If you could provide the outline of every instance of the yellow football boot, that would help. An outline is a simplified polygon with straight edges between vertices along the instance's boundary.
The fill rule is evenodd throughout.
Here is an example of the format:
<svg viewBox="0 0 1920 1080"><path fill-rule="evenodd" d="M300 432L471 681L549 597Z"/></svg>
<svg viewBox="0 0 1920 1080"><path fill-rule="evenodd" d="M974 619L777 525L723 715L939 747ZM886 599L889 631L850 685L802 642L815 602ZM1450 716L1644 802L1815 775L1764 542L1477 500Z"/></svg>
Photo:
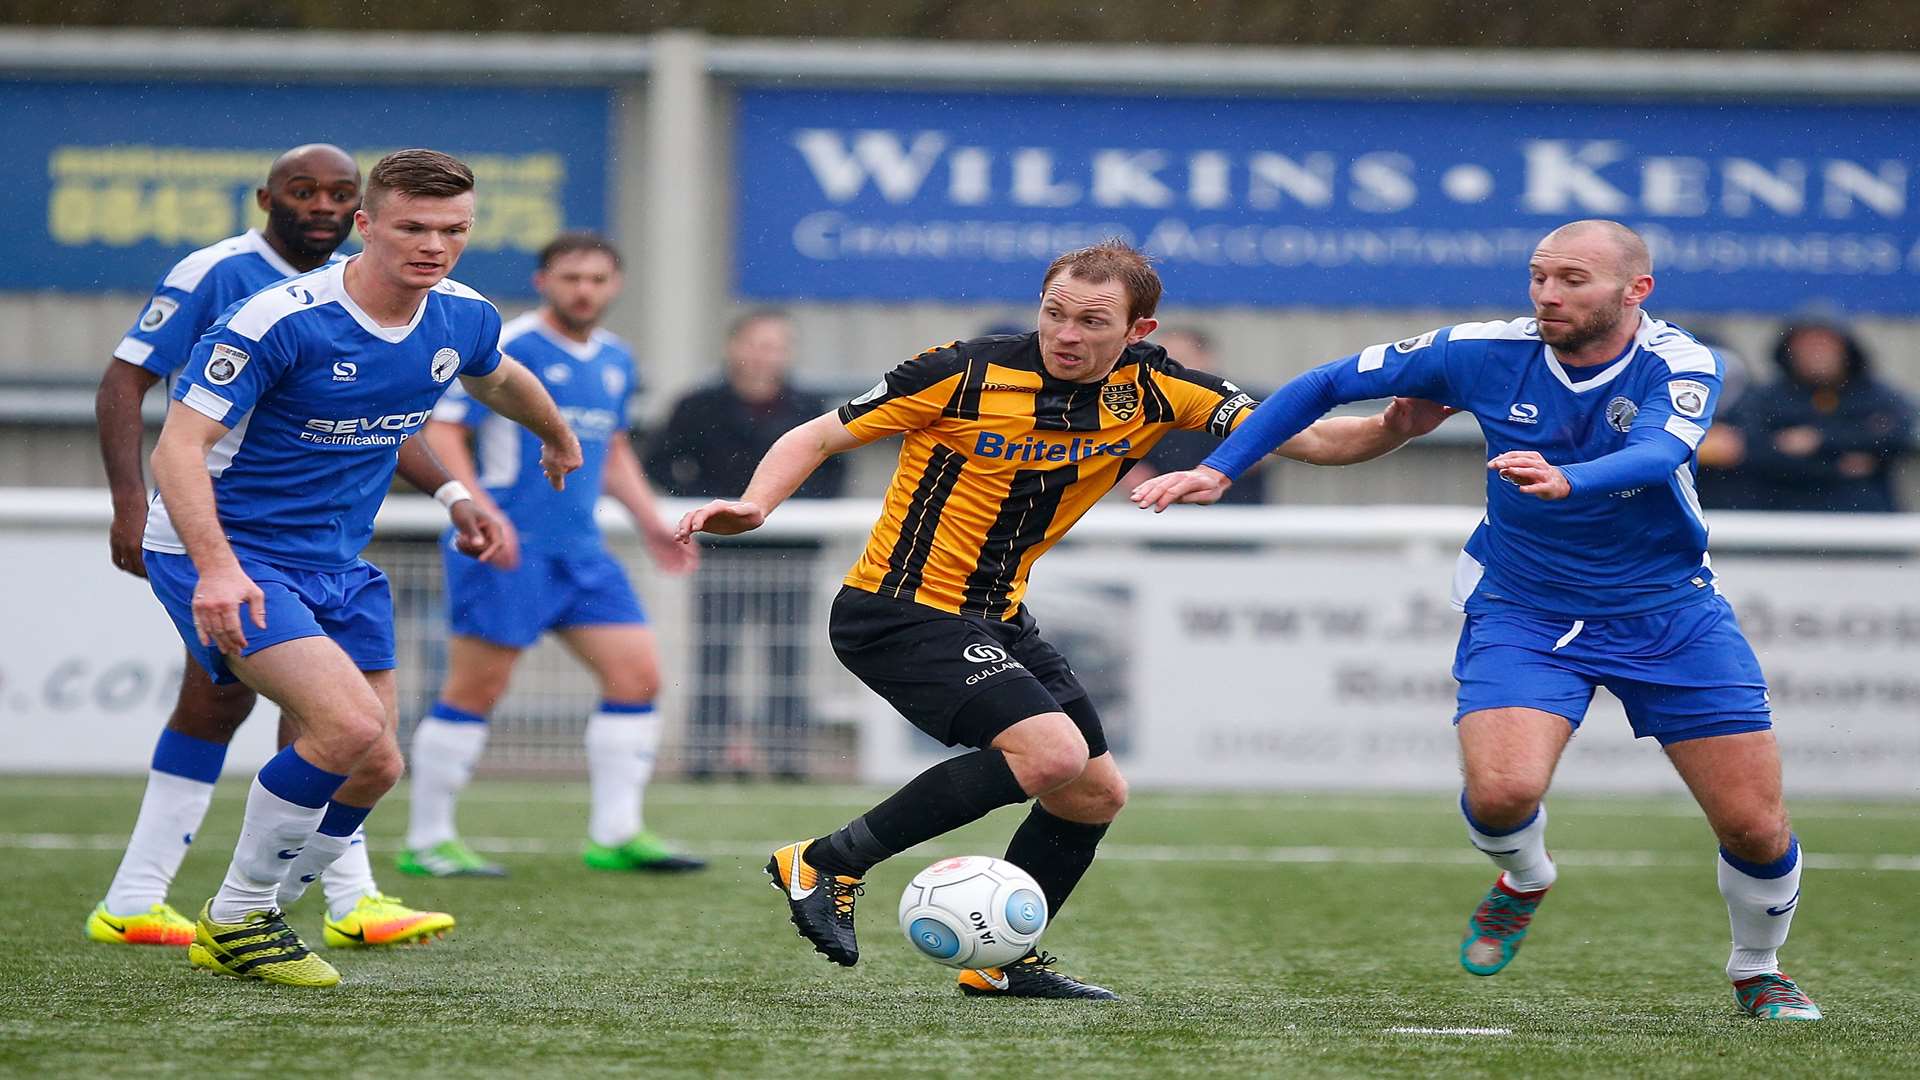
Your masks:
<svg viewBox="0 0 1920 1080"><path fill-rule="evenodd" d="M237 978L256 979L293 986L332 987L340 982L339 972L326 961L311 953L277 910L254 912L238 923L224 924L210 920L210 901L202 911L195 929L195 939L189 947L189 961L194 967Z"/></svg>
<svg viewBox="0 0 1920 1080"><path fill-rule="evenodd" d="M442 936L456 926L454 917L443 912L419 911L405 906L399 898L375 893L362 897L351 911L337 921L329 917L324 923L323 936L326 946L340 948L425 942Z"/></svg>
<svg viewBox="0 0 1920 1080"><path fill-rule="evenodd" d="M165 902L153 904L147 912L125 917L112 915L102 901L90 914L85 924L84 932L89 939L106 943L184 947L191 944L195 937L195 924Z"/></svg>

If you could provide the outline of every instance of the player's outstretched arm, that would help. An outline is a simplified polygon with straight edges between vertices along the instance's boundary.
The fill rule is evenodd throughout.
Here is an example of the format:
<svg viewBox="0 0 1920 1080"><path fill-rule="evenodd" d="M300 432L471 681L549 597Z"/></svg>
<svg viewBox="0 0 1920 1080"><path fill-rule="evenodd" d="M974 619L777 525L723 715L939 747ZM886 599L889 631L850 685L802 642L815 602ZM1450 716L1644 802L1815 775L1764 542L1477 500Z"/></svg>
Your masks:
<svg viewBox="0 0 1920 1080"><path fill-rule="evenodd" d="M109 536L111 560L118 569L142 577L146 576L141 544L146 522L148 494L141 462L144 428L141 407L144 397L160 377L143 367L112 358L96 392L95 410L99 441L113 507Z"/></svg>
<svg viewBox="0 0 1920 1080"><path fill-rule="evenodd" d="M462 376L462 383L468 393L495 412L533 431L543 441L542 467L554 489L564 489L564 477L581 466L583 458L578 441L540 380L512 357L502 356L500 364L488 375L477 377Z"/></svg>
<svg viewBox="0 0 1920 1080"><path fill-rule="evenodd" d="M191 604L199 641L215 646L225 653L238 654L247 642L238 609L249 603L253 623L262 630L267 627L263 593L239 565L217 517L212 484L206 465L207 453L230 429L178 401L172 405L150 462L154 477L175 528L200 575Z"/></svg>
<svg viewBox="0 0 1920 1080"><path fill-rule="evenodd" d="M1330 417L1319 420L1277 448L1275 455L1314 465L1339 466L1369 461L1392 452L1412 439L1430 433L1457 410L1446 406L1418 398L1395 398L1382 412L1370 417Z"/></svg>
<svg viewBox="0 0 1920 1080"><path fill-rule="evenodd" d="M604 491L626 508L656 565L668 573L683 574L691 571L698 566L698 548L676 542L675 528L662 518L653 490L646 478L631 442L624 432L615 432L610 445L603 480Z"/></svg>
<svg viewBox="0 0 1920 1080"><path fill-rule="evenodd" d="M759 463L745 493L737 500L716 499L682 517L674 537L681 543L689 543L694 533L705 532L716 535L736 535L758 528L772 510L787 499L827 458L860 445L860 441L851 433L834 410L794 428L779 438Z"/></svg>

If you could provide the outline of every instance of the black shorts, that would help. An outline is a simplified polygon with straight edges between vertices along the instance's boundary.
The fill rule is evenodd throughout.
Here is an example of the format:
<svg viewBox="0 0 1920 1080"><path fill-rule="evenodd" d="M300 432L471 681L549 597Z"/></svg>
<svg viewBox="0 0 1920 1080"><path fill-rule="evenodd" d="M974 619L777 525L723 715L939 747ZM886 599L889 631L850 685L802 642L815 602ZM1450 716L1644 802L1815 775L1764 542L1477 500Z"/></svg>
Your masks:
<svg viewBox="0 0 1920 1080"><path fill-rule="evenodd" d="M1067 712L1086 737L1091 758L1108 750L1098 716L1065 658L1039 635L1037 624L1023 606L1014 619L1002 621L945 612L919 603L885 597L847 586L836 595L829 620L830 641L841 663L918 728L947 746L987 747L1003 730L1029 717L1050 712Z"/></svg>

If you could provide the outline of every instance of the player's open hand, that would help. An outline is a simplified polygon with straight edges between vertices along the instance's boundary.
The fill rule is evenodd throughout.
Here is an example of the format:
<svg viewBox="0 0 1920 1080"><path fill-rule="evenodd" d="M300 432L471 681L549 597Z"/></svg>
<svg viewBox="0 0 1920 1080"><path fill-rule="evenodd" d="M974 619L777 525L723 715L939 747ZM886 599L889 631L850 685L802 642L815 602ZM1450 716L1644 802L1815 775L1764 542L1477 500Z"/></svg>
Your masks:
<svg viewBox="0 0 1920 1080"><path fill-rule="evenodd" d="M228 567L201 574L192 598L192 611L197 636L202 645L211 645L224 654L240 655L247 643L241 611L246 605L252 623L259 629L266 629L267 623L263 592L235 562Z"/></svg>
<svg viewBox="0 0 1920 1080"><path fill-rule="evenodd" d="M1137 486L1129 495L1130 501L1143 509L1150 509L1157 513L1176 503L1209 504L1219 501L1233 482L1218 471L1203 465L1190 470L1163 473Z"/></svg>
<svg viewBox="0 0 1920 1080"><path fill-rule="evenodd" d="M656 531L652 529L646 531L644 538L649 554L656 567L669 574L680 575L690 573L698 567L700 556L699 549L693 545L679 542L674 531L662 527Z"/></svg>
<svg viewBox="0 0 1920 1080"><path fill-rule="evenodd" d="M757 529L765 520L765 511L752 502L716 499L686 514L675 530L674 539L681 544L689 543L695 533L704 532L714 535L736 535Z"/></svg>
<svg viewBox="0 0 1920 1080"><path fill-rule="evenodd" d="M1409 439L1422 436L1431 432L1458 410L1429 400L1415 398L1395 397L1382 414L1382 421L1390 432Z"/></svg>
<svg viewBox="0 0 1920 1080"><path fill-rule="evenodd" d="M556 491L564 490L566 475L582 466L584 458L578 441L569 430L564 443L542 442L541 467L549 483Z"/></svg>
<svg viewBox="0 0 1920 1080"><path fill-rule="evenodd" d="M463 499L450 507L449 514L456 531L454 542L456 550L482 563L504 570L516 569L519 563L517 532L506 518L483 509L473 499Z"/></svg>
<svg viewBox="0 0 1920 1080"><path fill-rule="evenodd" d="M1539 453L1531 451L1507 451L1488 461L1488 468L1497 472L1501 478L1517 485L1522 493L1550 501L1567 498L1571 493L1571 486L1560 469L1548 463Z"/></svg>
<svg viewBox="0 0 1920 1080"><path fill-rule="evenodd" d="M109 530L110 551L112 563L117 569L141 578L147 577L142 546L147 516L146 503L141 502L124 509L116 507Z"/></svg>

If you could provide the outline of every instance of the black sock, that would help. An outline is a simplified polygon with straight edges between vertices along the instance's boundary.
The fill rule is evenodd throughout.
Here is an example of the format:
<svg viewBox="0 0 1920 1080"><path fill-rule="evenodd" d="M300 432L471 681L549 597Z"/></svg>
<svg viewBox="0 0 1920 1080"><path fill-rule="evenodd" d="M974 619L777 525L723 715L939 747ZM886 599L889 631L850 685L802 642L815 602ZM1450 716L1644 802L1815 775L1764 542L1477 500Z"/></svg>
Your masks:
<svg viewBox="0 0 1920 1080"><path fill-rule="evenodd" d="M988 747L935 764L878 805L834 833L813 842L805 852L805 860L822 871L861 878L871 866L913 846L980 819L993 810L1027 800L1002 751Z"/></svg>
<svg viewBox="0 0 1920 1080"><path fill-rule="evenodd" d="M1052 814L1036 802L1010 842L1004 859L1027 871L1041 886L1048 906L1049 920L1056 918L1067 898L1094 860L1097 846L1109 828L1109 824L1086 824L1069 821Z"/></svg>

